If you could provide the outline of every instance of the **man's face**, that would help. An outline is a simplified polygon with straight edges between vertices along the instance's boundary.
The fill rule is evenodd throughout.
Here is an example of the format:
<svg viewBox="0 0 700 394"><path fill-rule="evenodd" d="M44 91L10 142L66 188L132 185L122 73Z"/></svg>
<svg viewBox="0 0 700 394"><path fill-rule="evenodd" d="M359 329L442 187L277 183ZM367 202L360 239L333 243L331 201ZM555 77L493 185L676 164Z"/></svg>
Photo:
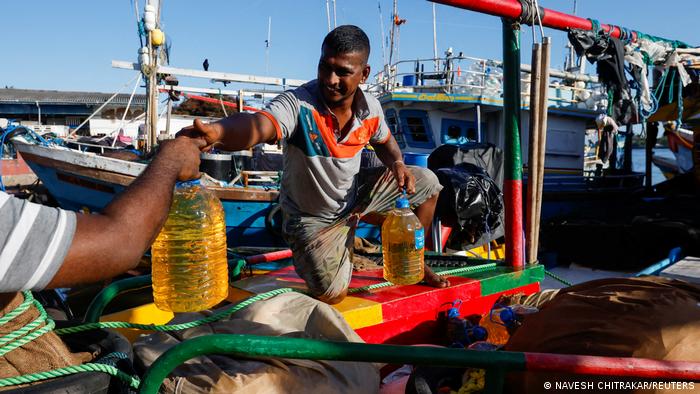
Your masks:
<svg viewBox="0 0 700 394"><path fill-rule="evenodd" d="M366 54L362 52L335 53L324 46L318 66L318 79L323 98L329 107L337 106L352 100L355 92L359 85L365 82L369 75L370 68L366 61Z"/></svg>

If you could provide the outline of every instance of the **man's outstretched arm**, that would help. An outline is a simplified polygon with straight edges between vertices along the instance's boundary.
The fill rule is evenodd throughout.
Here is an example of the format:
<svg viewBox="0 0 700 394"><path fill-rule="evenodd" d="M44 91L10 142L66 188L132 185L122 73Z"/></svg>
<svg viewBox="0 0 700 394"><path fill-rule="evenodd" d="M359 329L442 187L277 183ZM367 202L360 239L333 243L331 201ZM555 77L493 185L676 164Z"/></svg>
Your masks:
<svg viewBox="0 0 700 394"><path fill-rule="evenodd" d="M205 123L198 119L194 120L194 125L183 129L176 135L181 136L187 136L193 138L202 138L206 143L202 150L208 150L214 147L229 151L237 151L250 148L260 143L268 143L276 141L277 137L276 127L270 118L260 113L237 113L212 123Z"/></svg>
<svg viewBox="0 0 700 394"><path fill-rule="evenodd" d="M143 254L148 249L160 230L166 219L171 203L174 186L177 180L186 180L198 177L200 147L205 146L202 140L186 138L177 138L161 144L159 151L151 163L137 179L123 192L119 195L99 214L78 214L75 235L62 265L47 287L51 288L66 287L108 279L135 267Z"/></svg>

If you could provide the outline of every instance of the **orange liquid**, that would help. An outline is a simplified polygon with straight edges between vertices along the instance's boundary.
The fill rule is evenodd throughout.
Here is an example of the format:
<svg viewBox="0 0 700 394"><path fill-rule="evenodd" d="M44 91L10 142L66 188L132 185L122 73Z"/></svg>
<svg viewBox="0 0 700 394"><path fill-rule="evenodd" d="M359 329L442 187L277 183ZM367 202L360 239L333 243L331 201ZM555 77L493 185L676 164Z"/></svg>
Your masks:
<svg viewBox="0 0 700 394"><path fill-rule="evenodd" d="M384 264L384 279L395 284L408 285L420 282L424 276L424 245L416 245L416 231L422 232L423 228L419 220L407 207L403 209L394 209L387 217L382 226L382 248Z"/></svg>
<svg viewBox="0 0 700 394"><path fill-rule="evenodd" d="M160 310L176 312L193 312L208 309L225 299L228 294L228 274L224 212L220 201L210 192L199 186L176 189L167 221L152 246L152 270L154 303Z"/></svg>

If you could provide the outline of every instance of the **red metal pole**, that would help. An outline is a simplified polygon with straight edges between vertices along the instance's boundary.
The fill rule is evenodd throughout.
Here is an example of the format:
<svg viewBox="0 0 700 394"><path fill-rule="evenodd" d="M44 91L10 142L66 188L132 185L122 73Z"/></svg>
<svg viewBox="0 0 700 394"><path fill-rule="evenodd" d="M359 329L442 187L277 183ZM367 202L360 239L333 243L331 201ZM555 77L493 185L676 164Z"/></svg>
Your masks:
<svg viewBox="0 0 700 394"><path fill-rule="evenodd" d="M430 1L487 14L511 19L515 19L519 18L522 12L522 7L519 0L428 0ZM543 8L544 12L542 18L542 22L543 26L559 30L575 29L592 30L592 23L589 19L563 13L553 10ZM606 32L610 31L609 35L619 39L621 32L620 27L600 23L600 28ZM673 40L652 36L654 39L672 42ZM631 38L636 39L636 35Z"/></svg>
<svg viewBox="0 0 700 394"><path fill-rule="evenodd" d="M580 375L598 375L622 377L630 377L675 380L697 380L700 376L700 363L696 362L657 360L638 358L556 354L542 353L524 353L527 371L539 371L568 373Z"/></svg>
<svg viewBox="0 0 700 394"><path fill-rule="evenodd" d="M265 262L270 262L284 259L292 257L292 251L289 249L282 250L276 251L246 257L245 259L248 264L253 264Z"/></svg>

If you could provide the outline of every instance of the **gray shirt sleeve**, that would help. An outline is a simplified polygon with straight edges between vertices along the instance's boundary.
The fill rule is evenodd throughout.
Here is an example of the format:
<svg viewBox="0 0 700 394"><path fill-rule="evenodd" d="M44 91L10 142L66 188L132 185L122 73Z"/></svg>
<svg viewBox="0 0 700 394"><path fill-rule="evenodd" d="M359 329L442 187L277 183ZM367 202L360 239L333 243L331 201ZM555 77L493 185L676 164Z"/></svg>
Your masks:
<svg viewBox="0 0 700 394"><path fill-rule="evenodd" d="M386 123L385 118L383 113L379 113L379 123L376 131L370 139L370 143L383 143L387 141L390 135L390 131L388 126Z"/></svg>
<svg viewBox="0 0 700 394"><path fill-rule="evenodd" d="M44 288L51 280L62 264L74 237L76 226L76 214L71 211L48 207L16 198L0 191L0 293L14 292L24 290L39 290Z"/></svg>
<svg viewBox="0 0 700 394"><path fill-rule="evenodd" d="M290 138L297 126L299 110L299 100L293 91L286 91L276 97L266 105L262 112L267 116L271 116L277 132L277 140Z"/></svg>

